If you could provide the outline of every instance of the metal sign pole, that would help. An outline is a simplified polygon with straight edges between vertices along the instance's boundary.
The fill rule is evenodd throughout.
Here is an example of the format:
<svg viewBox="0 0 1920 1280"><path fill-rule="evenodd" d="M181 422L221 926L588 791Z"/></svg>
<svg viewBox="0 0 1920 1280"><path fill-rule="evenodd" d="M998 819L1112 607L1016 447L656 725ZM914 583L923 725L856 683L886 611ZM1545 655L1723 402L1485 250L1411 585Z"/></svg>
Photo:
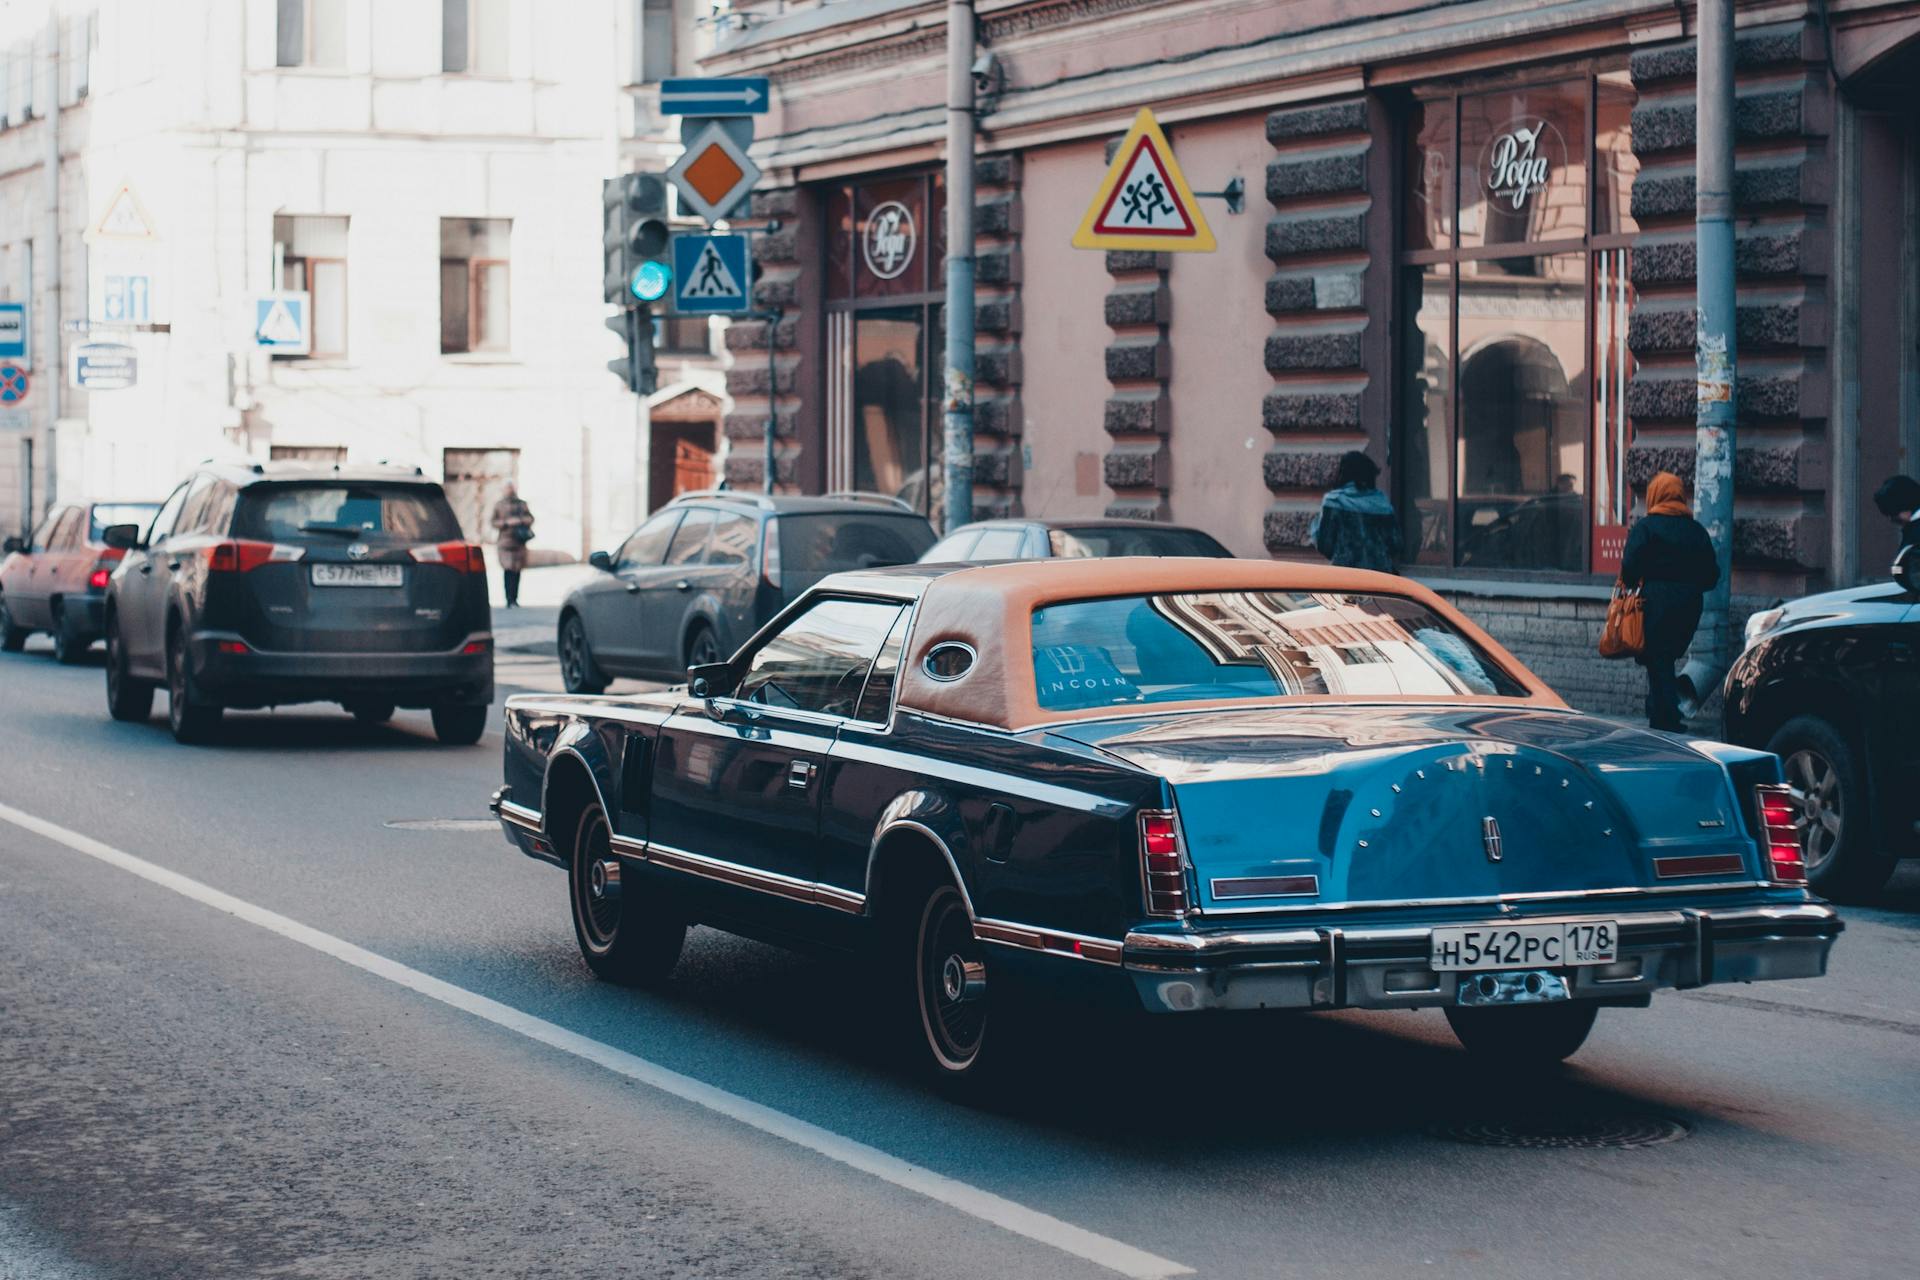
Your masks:
<svg viewBox="0 0 1920 1280"><path fill-rule="evenodd" d="M946 333L944 407L944 513L942 533L950 532L973 520L975 329L975 270L973 220L974 192L974 82L975 30L973 0L950 0L947 9L947 102L946 179L948 225L944 313Z"/></svg>

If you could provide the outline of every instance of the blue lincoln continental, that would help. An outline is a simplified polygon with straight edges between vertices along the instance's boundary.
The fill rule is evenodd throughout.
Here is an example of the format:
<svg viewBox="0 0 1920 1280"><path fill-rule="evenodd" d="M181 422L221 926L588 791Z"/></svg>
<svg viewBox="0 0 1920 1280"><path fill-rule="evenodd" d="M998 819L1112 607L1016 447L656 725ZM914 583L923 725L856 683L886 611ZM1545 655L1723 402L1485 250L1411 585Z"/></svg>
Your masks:
<svg viewBox="0 0 1920 1280"><path fill-rule="evenodd" d="M693 922L777 943L857 952L880 979L931 1073L953 1084L992 1074L1018 1040L1008 1015L1034 993L1131 1003L1153 1011L1442 1008L1463 1045L1512 1067L1558 1062L1581 1046L1601 1006L1645 1006L1657 990L1822 975L1841 920L1806 888L1795 804L1772 754L1625 727L1571 710L1489 637L1426 589L1398 577L1319 566L1215 559L1128 558L879 569L828 578L780 614L728 661L692 668L687 686L635 697L514 697L507 705L504 780L492 807L521 850L567 870L578 946L594 973L621 984L664 981Z"/></svg>

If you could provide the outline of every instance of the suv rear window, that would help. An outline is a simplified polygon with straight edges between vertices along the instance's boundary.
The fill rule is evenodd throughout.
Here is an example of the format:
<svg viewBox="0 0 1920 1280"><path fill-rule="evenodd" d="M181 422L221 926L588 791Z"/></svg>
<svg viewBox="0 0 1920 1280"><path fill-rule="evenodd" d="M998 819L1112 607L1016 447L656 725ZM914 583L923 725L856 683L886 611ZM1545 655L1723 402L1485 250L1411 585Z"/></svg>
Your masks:
<svg viewBox="0 0 1920 1280"><path fill-rule="evenodd" d="M455 541L464 537L448 502L439 488L423 485L325 482L312 484L257 485L245 489L235 512L232 533L237 538L285 542L320 534L328 534L427 542Z"/></svg>
<svg viewBox="0 0 1920 1280"><path fill-rule="evenodd" d="M915 562L936 540L931 527L922 516L905 514L893 515L857 511L782 515L778 518L781 534L781 559L784 573L813 579L836 572Z"/></svg>
<svg viewBox="0 0 1920 1280"><path fill-rule="evenodd" d="M1431 697L1524 696L1527 691L1511 674L1440 616L1416 600L1366 593L1236 591L1135 596L1062 603L1038 609L1032 614L1031 639L1038 703L1046 709L1065 710L1144 703L1310 696L1422 695Z"/></svg>

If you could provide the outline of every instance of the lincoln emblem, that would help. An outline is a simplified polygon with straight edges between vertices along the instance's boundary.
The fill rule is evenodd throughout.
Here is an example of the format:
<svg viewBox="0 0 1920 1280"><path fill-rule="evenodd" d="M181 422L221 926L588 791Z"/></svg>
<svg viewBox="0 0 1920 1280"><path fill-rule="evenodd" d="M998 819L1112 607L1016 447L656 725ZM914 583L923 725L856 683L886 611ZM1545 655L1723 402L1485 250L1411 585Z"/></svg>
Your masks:
<svg viewBox="0 0 1920 1280"><path fill-rule="evenodd" d="M1490 815L1483 818L1483 843L1487 857L1490 862L1501 862L1503 855L1503 840L1497 819Z"/></svg>

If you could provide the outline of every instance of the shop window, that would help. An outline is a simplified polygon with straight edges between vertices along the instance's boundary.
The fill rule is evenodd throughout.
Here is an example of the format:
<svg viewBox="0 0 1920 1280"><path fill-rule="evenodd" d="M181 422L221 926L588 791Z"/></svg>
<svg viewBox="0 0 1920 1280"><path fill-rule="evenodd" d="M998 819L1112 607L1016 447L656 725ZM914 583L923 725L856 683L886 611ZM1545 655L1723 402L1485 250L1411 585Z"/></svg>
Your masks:
<svg viewBox="0 0 1920 1280"><path fill-rule="evenodd" d="M1413 558L1426 565L1500 571L1608 572L1617 565L1616 528L1624 523L1627 353L1632 89L1623 71L1599 76L1429 96L1414 104L1406 136L1402 345L1397 480Z"/></svg>
<svg viewBox="0 0 1920 1280"><path fill-rule="evenodd" d="M443 22L443 72L501 77L508 75L508 0L442 0Z"/></svg>
<svg viewBox="0 0 1920 1280"><path fill-rule="evenodd" d="M442 218L441 223L441 347L443 354L509 351L509 249L511 222L505 219Z"/></svg>
<svg viewBox="0 0 1920 1280"><path fill-rule="evenodd" d="M672 0L636 0L639 19L637 26L640 42L637 52L637 65L640 71L639 83L654 83L673 76L675 64L675 36Z"/></svg>
<svg viewBox="0 0 1920 1280"><path fill-rule="evenodd" d="M281 263L280 289L309 293L310 355L317 358L345 356L347 348L347 268L348 218L340 216L276 215L274 219L274 239Z"/></svg>
<svg viewBox="0 0 1920 1280"><path fill-rule="evenodd" d="M303 67L325 69L343 69L346 62L346 0L277 0L277 65L281 67Z"/></svg>

